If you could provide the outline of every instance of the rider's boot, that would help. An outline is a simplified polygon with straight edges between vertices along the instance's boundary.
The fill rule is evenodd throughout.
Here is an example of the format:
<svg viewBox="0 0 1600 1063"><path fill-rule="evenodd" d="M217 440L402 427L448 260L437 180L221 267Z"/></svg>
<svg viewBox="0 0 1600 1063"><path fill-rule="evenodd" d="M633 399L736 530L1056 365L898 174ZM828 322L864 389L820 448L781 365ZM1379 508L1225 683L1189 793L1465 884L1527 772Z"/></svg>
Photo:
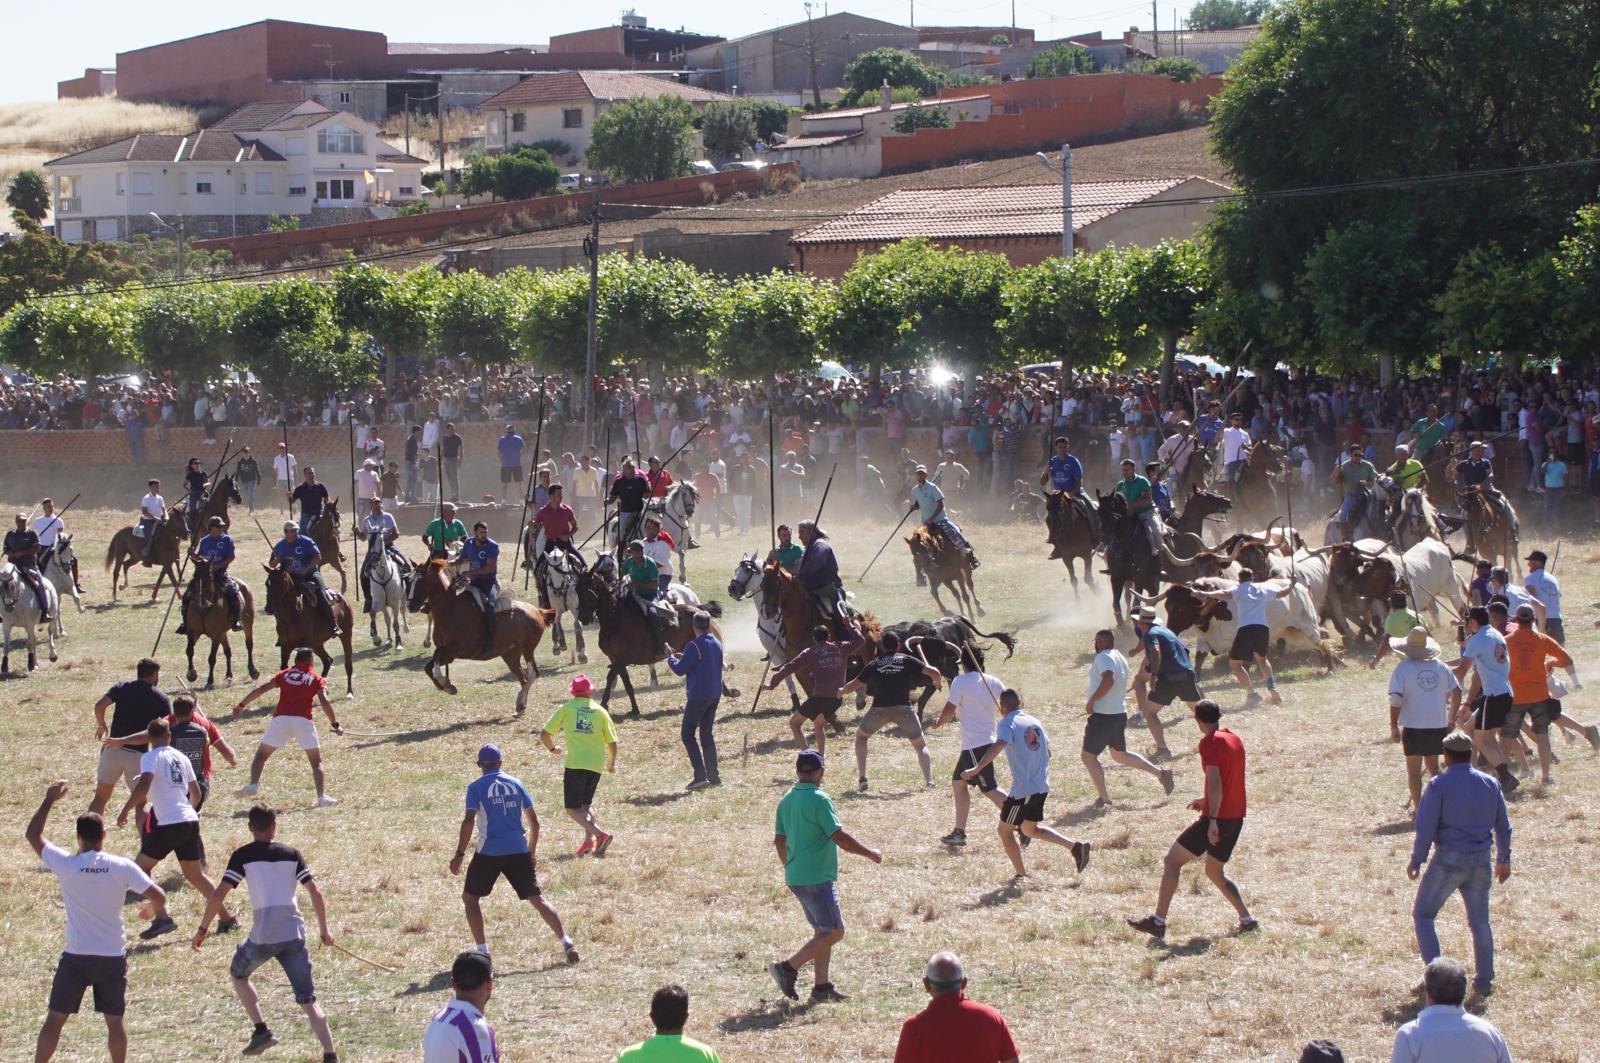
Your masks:
<svg viewBox="0 0 1600 1063"><path fill-rule="evenodd" d="M226 594L224 596L228 611L230 630L235 631L242 631L241 612L241 603L236 593L231 595Z"/></svg>
<svg viewBox="0 0 1600 1063"><path fill-rule="evenodd" d="M494 611L491 607L485 610L485 619L484 636L482 650L485 656L492 655L495 642L495 627L496 619Z"/></svg>
<svg viewBox="0 0 1600 1063"><path fill-rule="evenodd" d="M73 584L77 593L81 594L86 593L82 587L80 578L77 558L74 556L71 564Z"/></svg>
<svg viewBox="0 0 1600 1063"><path fill-rule="evenodd" d="M977 569L980 563L973 549L969 546L965 552L967 558L972 569Z"/></svg>

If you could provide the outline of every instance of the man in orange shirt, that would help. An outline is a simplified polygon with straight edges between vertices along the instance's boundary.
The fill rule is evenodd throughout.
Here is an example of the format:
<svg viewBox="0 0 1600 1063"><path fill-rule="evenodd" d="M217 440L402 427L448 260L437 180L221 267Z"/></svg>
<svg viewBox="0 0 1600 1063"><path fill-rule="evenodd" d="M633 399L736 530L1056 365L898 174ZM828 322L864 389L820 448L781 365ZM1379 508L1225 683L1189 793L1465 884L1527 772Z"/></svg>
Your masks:
<svg viewBox="0 0 1600 1063"><path fill-rule="evenodd" d="M1525 604L1516 609L1517 628L1505 637L1510 660L1509 680L1512 688L1512 706L1501 728L1500 743L1506 754L1516 744L1524 719L1530 724L1538 751L1542 784L1552 784L1549 728L1553 721L1547 679L1554 667L1571 668L1573 660L1556 640L1538 630L1533 606Z"/></svg>

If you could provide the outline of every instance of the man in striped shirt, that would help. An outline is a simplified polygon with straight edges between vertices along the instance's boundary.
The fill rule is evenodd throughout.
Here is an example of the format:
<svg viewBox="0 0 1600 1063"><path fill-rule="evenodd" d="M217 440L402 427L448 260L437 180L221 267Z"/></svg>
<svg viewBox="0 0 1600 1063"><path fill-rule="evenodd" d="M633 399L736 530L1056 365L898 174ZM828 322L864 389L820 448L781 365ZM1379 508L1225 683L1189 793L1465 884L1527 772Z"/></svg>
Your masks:
<svg viewBox="0 0 1600 1063"><path fill-rule="evenodd" d="M492 964L489 955L473 950L459 953L452 966L450 983L455 995L431 1020L423 1039L423 1063L498 1063L500 1056L494 1029L482 1012L493 992Z"/></svg>

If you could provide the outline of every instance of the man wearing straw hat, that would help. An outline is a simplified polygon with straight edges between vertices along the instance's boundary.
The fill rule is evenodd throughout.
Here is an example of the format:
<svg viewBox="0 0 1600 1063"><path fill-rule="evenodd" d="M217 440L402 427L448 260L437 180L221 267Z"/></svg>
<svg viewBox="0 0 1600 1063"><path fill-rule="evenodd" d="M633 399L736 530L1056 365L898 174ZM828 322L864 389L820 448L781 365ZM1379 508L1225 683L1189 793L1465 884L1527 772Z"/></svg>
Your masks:
<svg viewBox="0 0 1600 1063"><path fill-rule="evenodd" d="M585 674L578 674L568 687L571 698L559 707L540 731L539 740L553 755L561 753L553 741L556 735L565 732L567 739L563 781L564 807L568 815L585 830L585 838L575 855L580 858L592 852L597 857L603 856L613 837L599 826L592 813L592 805L602 772L615 773L618 745L615 727L606 709L592 700L593 683Z"/></svg>
<svg viewBox="0 0 1600 1063"><path fill-rule="evenodd" d="M1389 639L1389 646L1404 657L1393 669L1389 685L1390 727L1391 741L1403 746L1409 796L1408 808L1415 814L1422 797L1422 770L1425 764L1430 776L1438 776L1443 740L1449 731L1449 723L1459 709L1462 689L1455 675L1441 660L1440 648L1423 626L1414 626L1404 638Z"/></svg>

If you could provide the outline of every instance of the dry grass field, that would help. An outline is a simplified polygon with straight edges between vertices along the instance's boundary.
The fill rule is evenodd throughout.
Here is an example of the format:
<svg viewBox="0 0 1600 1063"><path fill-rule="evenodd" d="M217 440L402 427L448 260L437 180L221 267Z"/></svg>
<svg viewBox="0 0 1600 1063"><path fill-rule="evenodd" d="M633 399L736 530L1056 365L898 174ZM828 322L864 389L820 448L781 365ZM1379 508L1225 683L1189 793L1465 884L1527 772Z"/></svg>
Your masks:
<svg viewBox="0 0 1600 1063"><path fill-rule="evenodd" d="M1387 739L1386 672L1370 673L1359 653L1331 677L1299 661L1281 670L1285 705L1237 712L1242 695L1209 666L1203 681L1249 749L1251 814L1231 869L1263 927L1258 935L1232 937L1232 913L1192 866L1179 890L1165 945L1151 944L1121 921L1150 911L1163 854L1192 816L1185 805L1202 791L1190 722L1172 731L1178 789L1170 799L1143 773L1108 768L1114 808L1099 813L1077 755L1092 630L1111 619L1103 593L1076 602L1036 528L965 521L982 555L983 626L1019 632L1018 655L991 668L1021 691L1054 740L1049 822L1094 844L1094 861L1080 877L1063 851L1037 844L1026 853L1034 876L1014 889L987 802L975 802L966 850L946 850L955 728L931 738L938 788L924 791L910 748L890 736L872 740L872 791L856 795L849 739L830 741L827 785L850 832L885 853L881 866L841 856L847 936L834 955L834 980L849 1001L815 1008L781 1001L764 968L809 934L771 850L772 810L793 777L785 708L771 695L749 716L760 667L749 604L730 605L724 622L741 697L721 708L722 789L685 795L688 772L678 738L681 686L638 675L644 718L621 718L621 769L601 783L596 812L617 838L604 859L572 859L579 833L560 811L560 765L533 736L576 670L545 647L526 718L513 716L514 685L495 665L457 664L458 698L436 692L421 673L420 630L403 652L383 652L358 636L356 700L336 705L347 728L394 738L323 737L336 808L316 810L305 760L290 750L269 763L262 795L282 808L280 839L302 849L327 895L340 942L399 969L388 975L314 945L318 987L344 1061L414 1060L424 1023L444 999L448 961L469 939L449 861L477 746L495 740L534 795L541 815L540 881L584 954L580 966L564 966L543 924L502 885L484 905L499 978L490 1011L506 1060L601 1061L648 1034L647 997L659 983L681 981L692 994L690 1030L731 1061L889 1060L902 1019L924 1006L919 972L930 953L950 947L965 957L973 995L1007 1014L1026 1060L1292 1060L1310 1037L1333 1037L1353 1060L1387 1060L1396 1027L1414 1015L1419 967L1412 944L1402 757ZM76 509L68 516L82 555L89 610L69 613L59 661L0 685L8 738L0 791L0 956L0 1060L29 1059L63 932L57 885L24 844L21 832L47 781L64 776L74 786L47 834L70 845L72 816L88 801L95 762L91 704L150 650L162 608L147 604L150 570L136 570L132 591L113 607L99 561L124 512ZM1527 786L1514 798L1515 876L1492 893L1500 979L1484 1013L1505 1032L1515 1059L1569 1063L1600 1058L1600 923L1593 900L1600 836L1600 761L1585 745L1560 744L1556 787ZM159 873L181 932L131 950L130 1059L236 1060L250 1030L225 977L236 936L213 938L197 956L187 946L202 904L169 863ZM896 543L863 585L856 578L889 529L852 512L856 500L836 490L828 518L857 602L886 621L938 615ZM1593 543L1567 538L1560 566L1576 656L1593 677L1599 643L1587 604L1600 596ZM203 823L214 862L245 840L243 770L221 765ZM267 1059L315 1061L316 1045L275 966L257 976L267 1016L284 1042ZM690 581L706 599L722 599L740 550L767 547L763 533L712 539L690 555ZM270 709L226 719L245 682L202 694L202 704L247 759ZM103 1026L88 1012L68 1024L60 1059L103 1059ZM1460 903L1451 902L1439 923L1447 954L1471 958ZM259 586L260 536L240 522L238 569ZM169 691L181 678L182 644L168 632L159 653ZM262 669L277 663L270 624L260 625L255 649ZM1600 718L1598 699L1586 691L1567 703L1577 717ZM13 482L4 493L12 509L28 509L34 488ZM109 848L132 855L137 839L115 831Z"/></svg>

